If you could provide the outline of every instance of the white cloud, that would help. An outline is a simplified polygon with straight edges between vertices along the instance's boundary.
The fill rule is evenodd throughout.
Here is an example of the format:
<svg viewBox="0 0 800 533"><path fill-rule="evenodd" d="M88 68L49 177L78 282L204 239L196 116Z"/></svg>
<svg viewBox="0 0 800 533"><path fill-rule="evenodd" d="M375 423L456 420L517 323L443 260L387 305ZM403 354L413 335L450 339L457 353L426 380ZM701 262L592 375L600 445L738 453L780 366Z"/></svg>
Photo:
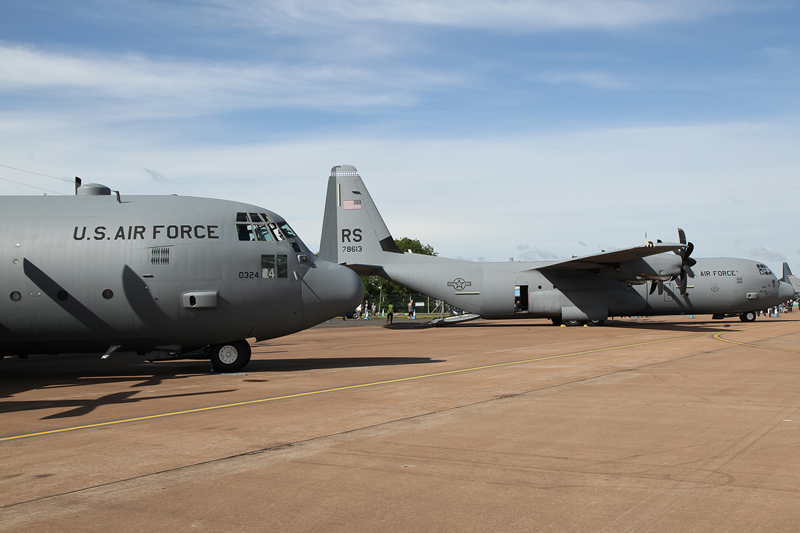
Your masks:
<svg viewBox="0 0 800 533"><path fill-rule="evenodd" d="M491 2L476 0L422 0L410 2L403 0L330 0L282 1L242 0L234 3L209 1L203 2L209 14L242 24L260 24L276 32L297 31L308 31L310 25L316 30L320 25L334 30L343 23L380 22L399 24L444 26L522 31L540 31L582 28L617 28L677 21L694 20L718 13L742 9L741 2L670 0L498 0Z"/></svg>
<svg viewBox="0 0 800 533"><path fill-rule="evenodd" d="M632 88L629 83L610 73L595 71L584 71L580 72L547 72L541 73L536 77L539 81L552 84L563 84L574 83L600 89L621 89Z"/></svg>
<svg viewBox="0 0 800 533"><path fill-rule="evenodd" d="M223 113L230 110L283 106L337 109L408 105L414 102L418 91L433 87L458 83L461 79L442 72L425 71L417 68L402 68L395 72L396 76L386 76L368 69L330 64L306 65L276 63L232 64L185 60L155 60L136 54L114 55L53 53L29 47L0 45L0 94L27 96L34 92L52 96L52 100L44 100L44 107L55 107L81 114L88 106L95 116L102 116L99 110L111 111L113 119L140 119Z"/></svg>
<svg viewBox="0 0 800 533"><path fill-rule="evenodd" d="M594 129L578 132L485 139L431 139L361 138L349 133L282 143L229 146L160 145L160 141L135 132L103 137L66 125L56 130L29 131L22 136L0 119L0 163L64 178L79 175L86 181L103 182L124 194L182 194L239 200L272 209L285 216L311 247L317 248L328 169L337 164L356 165L394 236L418 238L447 257L482 257L499 262L514 258L546 259L641 244L647 228L649 240L677 241L676 227L683 227L696 246L696 257L722 256L749 257L800 264L792 224L782 224L780 213L791 211L798 188L795 169L800 168L800 131L794 126L762 124L715 124L667 128ZM71 193L71 185L40 179L28 183ZM38 194L1 181L0 192ZM29 181L13 171L0 168L0 177ZM156 169L170 181L154 180L142 169ZM734 205L729 199L731 189L745 201Z"/></svg>
<svg viewBox="0 0 800 533"><path fill-rule="evenodd" d="M753 257L767 261L781 262L781 263L787 260L787 256L785 254L775 250L769 247L763 246L749 250L749 254Z"/></svg>

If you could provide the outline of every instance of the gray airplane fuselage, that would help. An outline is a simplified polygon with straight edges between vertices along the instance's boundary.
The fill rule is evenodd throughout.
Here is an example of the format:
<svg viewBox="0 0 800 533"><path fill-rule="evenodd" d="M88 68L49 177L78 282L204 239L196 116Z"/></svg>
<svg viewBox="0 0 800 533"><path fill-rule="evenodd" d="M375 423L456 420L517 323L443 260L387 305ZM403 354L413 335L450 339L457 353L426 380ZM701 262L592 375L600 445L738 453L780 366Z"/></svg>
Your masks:
<svg viewBox="0 0 800 533"><path fill-rule="evenodd" d="M414 290L445 301L468 312L487 318L510 318L539 317L581 320L619 316L689 314L734 315L767 308L784 302L787 298L774 274L761 263L745 259L715 258L698 258L684 295L680 294L677 282L671 281L663 282L663 290L650 292L652 281L638 285L607 279L585 270L548 270L545 262L506 262L480 263L420 255L403 254L403 261L393 265L391 254L385 254L380 274ZM527 303L517 307L520 294L527 295ZM589 316L580 316L580 311L589 309Z"/></svg>
<svg viewBox="0 0 800 533"><path fill-rule="evenodd" d="M0 295L0 351L4 354L102 352L116 345L122 351L181 351L252 337L262 340L297 332L355 308L363 292L359 279L348 269L316 258L278 214L256 206L237 202L181 196L117 196L107 195L83 196L3 197L0 201L0 255L3 291ZM256 238L248 213L259 218L263 241Z"/></svg>

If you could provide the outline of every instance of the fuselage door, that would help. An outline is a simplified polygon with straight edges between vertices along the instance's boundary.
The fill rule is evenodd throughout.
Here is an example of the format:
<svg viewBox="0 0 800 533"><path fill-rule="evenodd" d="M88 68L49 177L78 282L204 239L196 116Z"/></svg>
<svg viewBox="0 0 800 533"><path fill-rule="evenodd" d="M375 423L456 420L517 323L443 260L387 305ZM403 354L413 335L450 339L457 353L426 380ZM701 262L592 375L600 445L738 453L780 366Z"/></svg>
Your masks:
<svg viewBox="0 0 800 533"><path fill-rule="evenodd" d="M528 285L515 285L514 292L515 312L520 313L527 313L529 301L528 296Z"/></svg>

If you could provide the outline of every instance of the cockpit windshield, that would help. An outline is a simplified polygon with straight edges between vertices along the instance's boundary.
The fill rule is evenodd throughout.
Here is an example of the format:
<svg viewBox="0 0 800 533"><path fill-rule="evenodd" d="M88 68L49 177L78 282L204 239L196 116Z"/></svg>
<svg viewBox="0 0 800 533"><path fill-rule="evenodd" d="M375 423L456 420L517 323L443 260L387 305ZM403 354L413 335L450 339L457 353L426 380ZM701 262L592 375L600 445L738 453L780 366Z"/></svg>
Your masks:
<svg viewBox="0 0 800 533"><path fill-rule="evenodd" d="M294 238L298 237L296 235L286 222L281 222L279 225L280 228L286 236L288 238Z"/></svg>
<svg viewBox="0 0 800 533"><path fill-rule="evenodd" d="M239 241L253 241L268 242L279 241L292 238L296 238L297 236L286 222L275 222L265 213L243 213L239 212L236 217L237 227L237 233Z"/></svg>
<svg viewBox="0 0 800 533"><path fill-rule="evenodd" d="M774 275L772 271L765 265L761 264L755 264L758 269L760 275L766 275L770 276Z"/></svg>

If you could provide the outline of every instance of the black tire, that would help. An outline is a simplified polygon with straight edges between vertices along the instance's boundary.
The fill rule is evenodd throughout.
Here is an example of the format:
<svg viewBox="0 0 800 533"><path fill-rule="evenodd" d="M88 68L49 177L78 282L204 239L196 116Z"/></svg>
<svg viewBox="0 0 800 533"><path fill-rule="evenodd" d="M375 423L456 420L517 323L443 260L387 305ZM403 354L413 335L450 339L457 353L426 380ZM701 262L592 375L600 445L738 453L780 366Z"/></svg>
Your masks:
<svg viewBox="0 0 800 533"><path fill-rule="evenodd" d="M756 313L752 311L748 312L746 312L741 314L739 318L743 322L754 322L756 319Z"/></svg>
<svg viewBox="0 0 800 533"><path fill-rule="evenodd" d="M215 371L220 372L236 372L242 369L249 363L251 356L251 350L249 344L243 340L210 346L210 360Z"/></svg>
<svg viewBox="0 0 800 533"><path fill-rule="evenodd" d="M570 327L582 326L584 324L582 321L576 320L564 320L563 323L565 326Z"/></svg>
<svg viewBox="0 0 800 533"><path fill-rule="evenodd" d="M555 317L557 318L551 318L552 324L557 327L562 325L562 321L560 317Z"/></svg>
<svg viewBox="0 0 800 533"><path fill-rule="evenodd" d="M605 320L601 320L592 320L587 323L591 326L603 326L605 322Z"/></svg>

